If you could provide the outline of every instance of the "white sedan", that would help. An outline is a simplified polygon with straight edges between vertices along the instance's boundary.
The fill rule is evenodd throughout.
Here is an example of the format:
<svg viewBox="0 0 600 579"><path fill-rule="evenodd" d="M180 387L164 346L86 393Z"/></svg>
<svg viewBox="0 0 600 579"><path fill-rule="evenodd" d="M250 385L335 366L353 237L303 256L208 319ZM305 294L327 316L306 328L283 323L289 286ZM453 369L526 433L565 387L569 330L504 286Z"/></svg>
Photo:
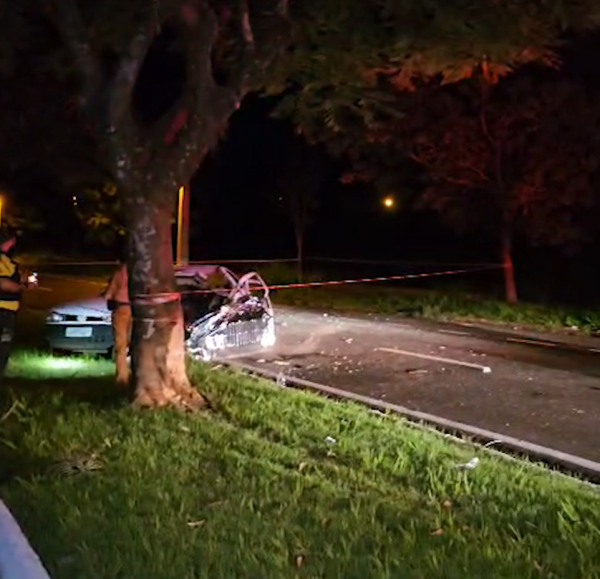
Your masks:
<svg viewBox="0 0 600 579"><path fill-rule="evenodd" d="M251 272L239 277L225 267L214 265L193 265L176 269L176 283L181 292L186 330L186 344L189 352L192 356L206 360L210 359L218 352L226 350L238 350L258 347L267 348L275 344L275 324L268 288L258 274ZM104 298L99 297L57 306L49 312L46 322L47 342L52 349L71 352L110 355L113 348L111 316Z"/></svg>

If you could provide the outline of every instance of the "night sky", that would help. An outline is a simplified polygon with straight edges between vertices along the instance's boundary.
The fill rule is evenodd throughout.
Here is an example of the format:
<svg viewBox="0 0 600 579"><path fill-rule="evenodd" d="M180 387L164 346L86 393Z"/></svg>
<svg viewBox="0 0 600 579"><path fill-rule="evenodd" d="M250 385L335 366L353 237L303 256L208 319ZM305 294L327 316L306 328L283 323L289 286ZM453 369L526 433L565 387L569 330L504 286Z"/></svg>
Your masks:
<svg viewBox="0 0 600 579"><path fill-rule="evenodd" d="M192 250L194 258L210 258L293 257L295 251L291 224L269 200L269 188L273 186L273 173L294 139L293 127L288 123L272 118L270 114L275 102L252 95L233 119L226 137L197 174L192 184L193 239ZM368 186L343 186L339 181L339 169L331 159L331 168L315 220L307 234L307 254L386 259L412 256L415 260L421 252L428 253L446 247L448 233L436 225L432 228L434 217L418 218L401 210L387 211L382 207L379 196ZM470 259L481 260L484 254L479 246ZM466 256L468 247L461 249Z"/></svg>

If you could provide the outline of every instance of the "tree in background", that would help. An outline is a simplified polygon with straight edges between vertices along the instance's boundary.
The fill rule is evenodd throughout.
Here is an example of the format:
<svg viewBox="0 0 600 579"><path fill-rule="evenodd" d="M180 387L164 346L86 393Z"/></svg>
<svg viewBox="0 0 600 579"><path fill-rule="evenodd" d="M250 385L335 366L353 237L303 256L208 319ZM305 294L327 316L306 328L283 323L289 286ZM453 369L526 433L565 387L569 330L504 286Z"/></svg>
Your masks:
<svg viewBox="0 0 600 579"><path fill-rule="evenodd" d="M190 408L202 406L205 400L189 383L185 369L183 320L179 298L174 282L171 224L174 199L180 186L190 180L208 151L219 139L229 118L253 84L255 74L261 73L280 49L286 28L286 1L264 0L253 5L252 12L245 0L215 4L202 0L151 2L131 0L127 2L78 2L74 0L58 0L50 6L48 16L61 37L62 56L75 64L79 80L79 111L92 130L101 152L101 163L116 185L128 236L130 287L135 322L132 340L132 361L136 403L141 406L174 405ZM184 70L181 90L169 107L152 118L144 117L134 106L137 88L144 83L144 73L151 74L151 50L160 42L180 55ZM154 90L162 80L154 77Z"/></svg>
<svg viewBox="0 0 600 579"><path fill-rule="evenodd" d="M95 242L104 247L115 247L120 239L125 239L126 229L122 217L116 186L113 182L107 181L106 182L87 186L73 196L74 205L77 216L85 227L87 237L90 241Z"/></svg>
<svg viewBox="0 0 600 579"><path fill-rule="evenodd" d="M299 9L304 14L296 31L301 46L288 56L287 64L294 82L280 108L280 114L292 117L311 142L324 142L333 153L351 159L354 167L345 177L346 182L368 174L374 155L380 159L375 163L391 170L377 173L377 181L388 180L395 174L393 156L382 146L376 154L373 147L387 127L412 114L412 104L432 83L440 86L451 85L483 73L488 88L519 67L534 63L556 68L560 63L557 53L564 31L573 32L598 25L597 12L593 2L555 3L530 2L524 3L497 2L492 4L469 2L420 5L408 2L357 3L331 2L325 6L315 0L306 0ZM507 300L514 302L517 298L511 259L506 259ZM503 239L505 259L511 254L512 235L506 229ZM497 215L496 219L507 224L509 216ZM396 162L405 164L405 155L399 154ZM423 166L427 164L413 155L414 160ZM502 211L496 203L491 211Z"/></svg>
<svg viewBox="0 0 600 579"><path fill-rule="evenodd" d="M591 97L577 84L553 79L540 83L531 77L509 79L493 87L484 81L466 83L450 91L438 91L418 98L393 133L393 138L404 144L410 158L427 172L429 183L418 202L419 206L437 211L447 223L460 230L480 230L492 235L497 241L505 275L505 296L508 303L516 303L518 298L513 261L513 244L516 235L532 244L571 245L581 242L590 232L589 218L596 205L595 184L600 166L600 109L597 98Z"/></svg>
<svg viewBox="0 0 600 579"><path fill-rule="evenodd" d="M343 129L333 130L322 122L318 139L326 142L330 150L345 157L351 165L342 178L343 183L358 181L373 182L376 188L400 191L405 202L412 201L417 208L434 210L455 230L485 231L497 240L504 271L506 301L514 304L518 300L513 261L513 245L516 236L532 245L553 245L571 248L590 238L597 204L595 192L600 145L597 135L600 119L597 96L586 92L580 85L533 66L502 81L484 63L471 78L452 85L441 85L437 82L421 83L419 90L398 93L388 86L389 98L396 98L397 110L392 115L381 111L376 114L345 116Z"/></svg>
<svg viewBox="0 0 600 579"><path fill-rule="evenodd" d="M272 201L282 213L292 224L296 249L299 279L302 279L303 271L305 236L307 229L311 224L319 207L321 194L327 175L326 157L322 151L309 145L303 138L297 137L293 142L291 147L287 150L282 162L276 171L275 177L268 193Z"/></svg>
<svg viewBox="0 0 600 579"><path fill-rule="evenodd" d="M73 96L73 88L63 76L57 75L29 46L23 55L21 67L4 70L4 76L0 75L0 177L4 209L3 221L26 233L43 232L38 243L45 237L51 239L62 229L78 229L76 237L82 234L74 218L78 218L84 233L91 238L100 239L102 243L111 243L106 231L118 227L113 198L104 187L109 177L98 162L97 146L87 127L79 121ZM35 76L35 83L31 79L32 72ZM48 205L49 197L54 201Z"/></svg>

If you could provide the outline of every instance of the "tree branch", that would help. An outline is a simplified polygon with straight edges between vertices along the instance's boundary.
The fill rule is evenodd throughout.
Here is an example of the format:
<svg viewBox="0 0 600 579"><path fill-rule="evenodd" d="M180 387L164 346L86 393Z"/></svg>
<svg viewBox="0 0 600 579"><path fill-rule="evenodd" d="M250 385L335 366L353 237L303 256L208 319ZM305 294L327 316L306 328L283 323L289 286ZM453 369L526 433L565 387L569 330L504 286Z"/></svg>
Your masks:
<svg viewBox="0 0 600 579"><path fill-rule="evenodd" d="M140 137L131 110L131 95L141 67L156 33L152 14L142 23L131 41L127 50L118 63L116 72L111 79L104 78L102 71L102 62L93 52L87 29L80 9L76 0L57 0L57 13L56 24L75 62L78 73L83 83L80 100L80 109L92 120L100 146L108 153L115 177L119 180L124 179L131 166L130 154Z"/></svg>
<svg viewBox="0 0 600 579"><path fill-rule="evenodd" d="M196 170L207 151L216 144L232 113L239 108L242 99L250 88L251 75L270 60L257 54L256 38L250 17L249 0L237 0L234 12L223 10L216 14L208 0L186 0L181 9L180 19L183 23L187 57L187 85L180 100L157 126L152 139L154 145L152 165L158 168L156 178L169 180L163 185L178 186ZM236 65L229 70L229 79L224 85L215 82L212 59L212 51L219 35L230 18L234 18L233 26L236 44L241 46L236 56ZM287 0L278 0L273 6L274 10L262 14L268 18L281 18L287 15ZM281 42L275 46L281 49Z"/></svg>
<svg viewBox="0 0 600 579"><path fill-rule="evenodd" d="M476 184L471 180L467 179L463 179L450 176L441 176L440 179L452 185L464 187L472 187Z"/></svg>
<svg viewBox="0 0 600 579"><path fill-rule="evenodd" d="M178 186L201 162L203 154L219 134L216 125L222 117L228 118L230 111L225 115L219 111L217 106L220 100L219 88L214 79L211 57L212 50L218 34L218 21L215 13L204 0L189 0L181 8L180 19L183 25L187 67L186 71L187 81L183 95L152 131L152 164L156 169L154 179L161 183L161 187Z"/></svg>
<svg viewBox="0 0 600 579"><path fill-rule="evenodd" d="M471 165L462 165L461 167L466 170L471 172L475 175L483 182L489 182L489 177L481 170Z"/></svg>
<svg viewBox="0 0 600 579"><path fill-rule="evenodd" d="M132 120L131 107L131 98L134 86L145 58L156 34L153 18L150 18L140 26L137 33L131 41L126 55L121 58L116 72L108 88L109 100L106 113L106 122L109 132L117 131L121 123L129 124Z"/></svg>
<svg viewBox="0 0 600 579"><path fill-rule="evenodd" d="M248 0L240 0L240 17L239 21L243 39L246 46L250 48L253 53L255 43L254 34L251 26L249 9Z"/></svg>

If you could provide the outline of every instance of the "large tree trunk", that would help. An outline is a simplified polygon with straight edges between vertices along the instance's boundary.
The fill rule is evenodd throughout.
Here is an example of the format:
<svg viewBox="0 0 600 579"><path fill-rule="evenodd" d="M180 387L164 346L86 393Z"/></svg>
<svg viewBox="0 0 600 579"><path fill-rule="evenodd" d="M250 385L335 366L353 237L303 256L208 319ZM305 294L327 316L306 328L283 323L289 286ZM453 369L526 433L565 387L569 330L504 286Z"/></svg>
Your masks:
<svg viewBox="0 0 600 579"><path fill-rule="evenodd" d="M512 253L512 238L510 228L505 225L503 229L501 243L501 256L502 260L505 286L505 298L508 304L516 304L518 301L518 296L515 277Z"/></svg>
<svg viewBox="0 0 600 579"><path fill-rule="evenodd" d="M250 82L257 81L273 60L286 47L290 32L287 0L267 0L251 10L247 0L223 3L200 0L192 2L151 2L158 5L136 13L136 21L129 19L129 43L125 42L127 27L120 33L118 43L106 52L115 55L107 69L105 54L95 46L96 29L88 24L85 13L77 0L62 0L54 4L55 22L65 44L71 53L80 79L79 108L90 124L110 173L117 183L129 235L129 286L134 319L132 342L133 383L136 403L142 406L172 405L195 408L204 405L204 398L190 385L186 373L183 317L179 295L175 291L171 226L173 196L182 182L189 182L209 150L215 146L229 119L251 88ZM133 111L134 89L157 37L166 32L166 23L178 30L186 69L184 87L164 115L149 126L140 125L141 110ZM261 33L255 37L253 27L256 23Z"/></svg>
<svg viewBox="0 0 600 579"><path fill-rule="evenodd" d="M129 234L128 256L129 284L134 319L131 350L133 389L135 404L143 407L172 405L187 408L198 408L204 406L205 400L189 382L186 371L183 315L179 295L176 291L174 275L171 224L173 191L167 191L161 197L151 196L143 191L125 191L122 198L124 202Z"/></svg>

